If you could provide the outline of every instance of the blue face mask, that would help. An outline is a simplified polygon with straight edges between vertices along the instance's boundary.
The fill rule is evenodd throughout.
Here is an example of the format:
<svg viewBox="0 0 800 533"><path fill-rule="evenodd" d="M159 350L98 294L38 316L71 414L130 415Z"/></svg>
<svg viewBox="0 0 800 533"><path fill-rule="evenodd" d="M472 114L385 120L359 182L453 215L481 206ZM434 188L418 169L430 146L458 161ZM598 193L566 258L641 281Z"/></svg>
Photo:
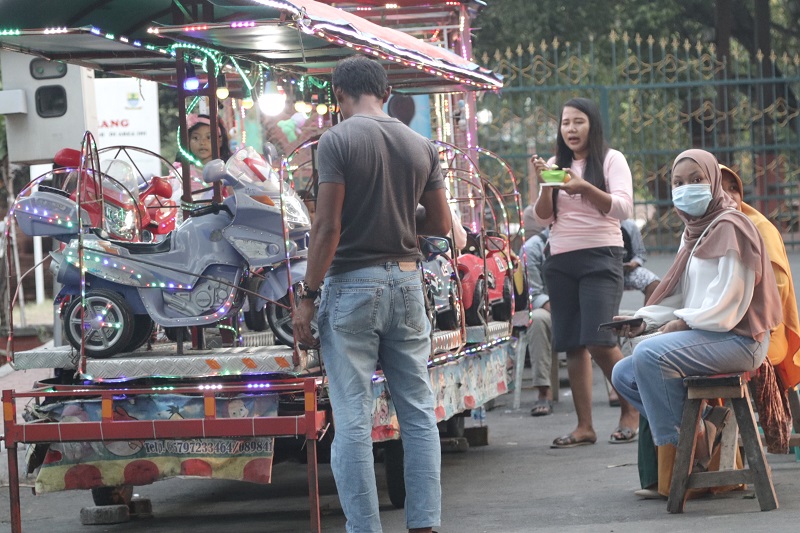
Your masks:
<svg viewBox="0 0 800 533"><path fill-rule="evenodd" d="M700 217L705 213L713 197L711 192L711 188L709 184L688 184L676 188L672 190L672 198L674 206L679 210L692 217Z"/></svg>

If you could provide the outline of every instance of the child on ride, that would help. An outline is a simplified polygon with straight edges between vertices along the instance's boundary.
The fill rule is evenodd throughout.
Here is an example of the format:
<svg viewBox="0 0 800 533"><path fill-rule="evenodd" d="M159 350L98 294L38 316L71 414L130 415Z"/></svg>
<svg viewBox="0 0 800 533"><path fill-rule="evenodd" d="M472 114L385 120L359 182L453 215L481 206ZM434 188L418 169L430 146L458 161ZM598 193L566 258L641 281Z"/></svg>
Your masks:
<svg viewBox="0 0 800 533"><path fill-rule="evenodd" d="M192 196L194 201L211 199L213 195L213 187L202 179L202 166L206 164L212 160L212 140L209 115L199 114L188 114L187 119L187 125L189 142L188 146L190 154L200 165L193 162L190 166L190 173ZM221 119L218 119L217 138L219 145L219 157L224 161L231 157L227 133ZM180 199L182 187L176 187L173 183L173 189L178 191L176 198ZM180 168L179 160L174 166Z"/></svg>

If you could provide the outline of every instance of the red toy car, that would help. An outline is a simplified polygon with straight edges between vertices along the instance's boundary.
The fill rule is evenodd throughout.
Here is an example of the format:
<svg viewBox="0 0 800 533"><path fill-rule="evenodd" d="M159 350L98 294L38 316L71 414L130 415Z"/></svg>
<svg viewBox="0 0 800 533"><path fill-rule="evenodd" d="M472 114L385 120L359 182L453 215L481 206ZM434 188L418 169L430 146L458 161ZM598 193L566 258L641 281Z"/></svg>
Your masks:
<svg viewBox="0 0 800 533"><path fill-rule="evenodd" d="M483 254L478 234L468 233L467 252L457 257L458 274L462 285L462 299L465 312L465 319L468 326L482 325L491 319L499 321L509 321L512 314L511 305L512 281L508 258L508 242L505 237L495 234L484 235L485 249L485 271Z"/></svg>

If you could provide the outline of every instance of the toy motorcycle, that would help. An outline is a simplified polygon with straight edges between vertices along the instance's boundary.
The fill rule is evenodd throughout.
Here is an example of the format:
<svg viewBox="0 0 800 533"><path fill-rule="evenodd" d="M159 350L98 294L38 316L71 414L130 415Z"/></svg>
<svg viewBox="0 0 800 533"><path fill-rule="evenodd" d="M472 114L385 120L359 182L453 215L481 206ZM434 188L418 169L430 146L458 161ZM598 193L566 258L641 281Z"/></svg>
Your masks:
<svg viewBox="0 0 800 533"><path fill-rule="evenodd" d="M461 304L453 267L445 252L441 252L437 254L427 254L431 258L422 262L423 277L425 284L425 292L429 307L432 313L432 322L438 330L453 330L461 327ZM422 243L420 248L424 250Z"/></svg>
<svg viewBox="0 0 800 533"><path fill-rule="evenodd" d="M203 179L210 183L221 181L230 188L232 194L221 203L199 208L173 232L157 243L127 242L107 239L96 229L87 231L82 237L83 253L80 258L78 230L90 220L84 210L79 225L77 206L65 192L46 188L19 200L15 205L17 220L26 234L51 236L68 243L63 251L53 253L51 267L62 286L56 302L66 302L62 312L65 336L78 349L82 341L88 357L103 358L136 349L146 341L154 322L165 327L208 326L239 311L246 289L258 294L257 302L263 307L265 299L273 303L287 294L289 287L287 257L296 258L290 264L293 283L303 280L310 222L305 206L293 190L281 182L252 148L243 148L225 163L216 159L205 166ZM251 278L250 269L268 267L260 279ZM85 274L85 295L81 306L81 266ZM257 171L267 178L263 182Z"/></svg>
<svg viewBox="0 0 800 533"><path fill-rule="evenodd" d="M88 214L92 226L105 230L110 238L135 242L157 240L174 229L179 215L177 203L172 200L174 175L163 177L157 176L147 179L137 174L132 165L124 159L110 159L101 162L102 172L94 172L89 169L84 169L84 175L79 176L81 152L75 149L65 148L58 151L54 157L54 162L59 168L55 171L61 175L61 189L69 193L71 199L77 201L77 191L80 183L82 207Z"/></svg>
<svg viewBox="0 0 800 533"><path fill-rule="evenodd" d="M498 235L484 235L485 252L481 249L479 236L468 232L467 249L468 253L458 256L457 261L458 274L461 280L466 324L471 327L484 324L491 319L502 321L510 320L512 315L511 304L512 280L507 256L508 242L505 237Z"/></svg>

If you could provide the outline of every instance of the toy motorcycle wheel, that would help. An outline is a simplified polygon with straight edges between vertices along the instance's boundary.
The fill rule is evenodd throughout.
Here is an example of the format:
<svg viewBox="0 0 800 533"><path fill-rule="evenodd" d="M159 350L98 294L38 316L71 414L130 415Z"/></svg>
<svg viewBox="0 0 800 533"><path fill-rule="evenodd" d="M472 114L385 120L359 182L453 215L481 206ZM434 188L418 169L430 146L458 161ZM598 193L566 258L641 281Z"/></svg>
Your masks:
<svg viewBox="0 0 800 533"><path fill-rule="evenodd" d="M437 319L437 315L435 298L433 292L429 290L425 292L426 304L425 303L426 310L426 314L432 330L436 329Z"/></svg>
<svg viewBox="0 0 800 533"><path fill-rule="evenodd" d="M277 305L275 302L267 301L265 312L268 322L275 336L276 342L289 346L294 346L294 340L292 324L292 315L289 309L289 298L288 294L279 299ZM315 339L319 338L316 315L311 323L311 327L312 333ZM295 297L295 306L299 305L300 300Z"/></svg>
<svg viewBox="0 0 800 533"><path fill-rule="evenodd" d="M248 295L249 309L243 312L245 324L250 331L259 332L266 330L267 326L267 319L265 313L265 309L263 308L259 311L255 311L256 298L251 295Z"/></svg>
<svg viewBox="0 0 800 533"><path fill-rule="evenodd" d="M449 303L450 309L441 313L437 313L436 318L437 327L441 330L453 330L461 328L461 303L456 294L457 289L455 285L451 285L449 297Z"/></svg>
<svg viewBox="0 0 800 533"><path fill-rule="evenodd" d="M500 321L507 321L511 319L511 308L512 304L511 299L511 294L513 289L511 278L507 276L504 281L503 288L503 298L502 302L493 306L492 313L494 319Z"/></svg>
<svg viewBox="0 0 800 533"><path fill-rule="evenodd" d="M388 492L390 501L394 507L400 509L404 508L406 495L406 491L404 475L404 452L401 440L391 440L385 442L384 455L384 463Z"/></svg>
<svg viewBox="0 0 800 533"><path fill-rule="evenodd" d="M476 283L473 295L472 304L470 308L466 310L465 314L466 324L469 326L477 326L484 325L487 319L485 305L485 301L486 282L482 277Z"/></svg>
<svg viewBox="0 0 800 533"><path fill-rule="evenodd" d="M135 324L134 316L130 306L120 294L110 290L99 289L87 291L85 297L83 333L81 329L81 298L77 297L70 302L63 317L63 329L69 343L78 350L83 339L85 352L88 357L99 358L107 358L115 354L123 352L129 345L134 334Z"/></svg>
<svg viewBox="0 0 800 533"><path fill-rule="evenodd" d="M133 332L131 339L123 352L132 352L134 351L146 343L151 336L155 328L155 324L149 315L134 315L134 325Z"/></svg>

